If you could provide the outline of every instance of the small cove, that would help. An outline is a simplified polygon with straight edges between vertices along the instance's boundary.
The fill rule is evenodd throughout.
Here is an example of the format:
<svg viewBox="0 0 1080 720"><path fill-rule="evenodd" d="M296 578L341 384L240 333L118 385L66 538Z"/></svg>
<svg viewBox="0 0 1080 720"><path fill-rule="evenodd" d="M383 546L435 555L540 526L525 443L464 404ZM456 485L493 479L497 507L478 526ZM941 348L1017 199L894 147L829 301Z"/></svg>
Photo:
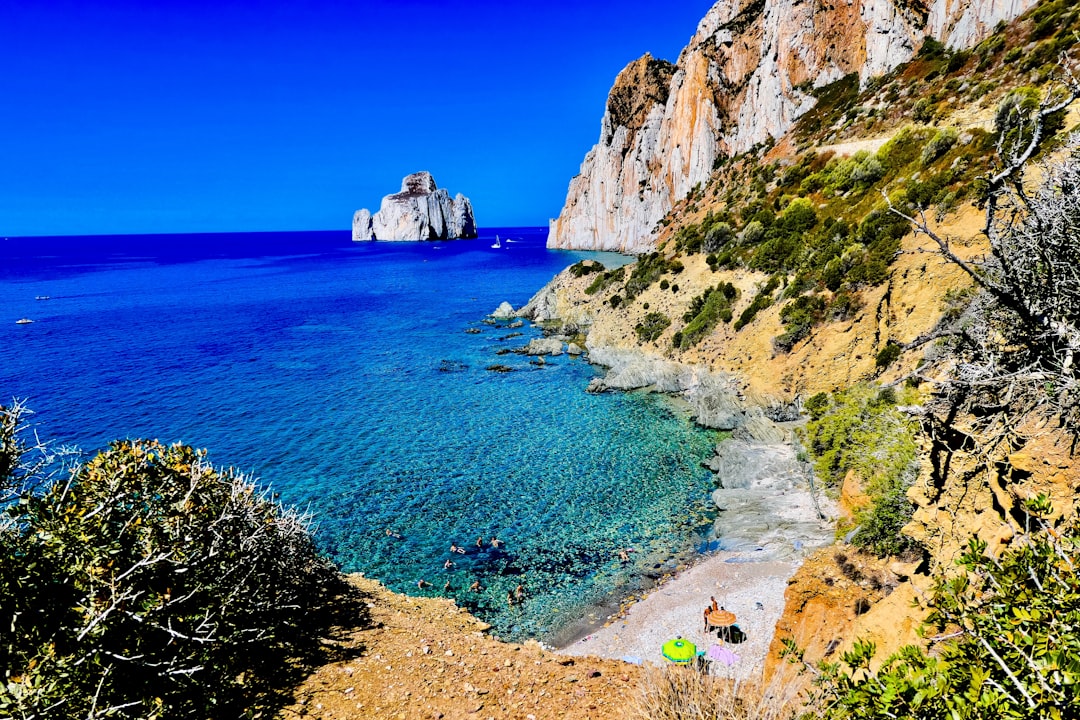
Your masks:
<svg viewBox="0 0 1080 720"><path fill-rule="evenodd" d="M453 596L509 638L552 637L610 598L633 593L694 549L710 519L711 475L701 464L711 456L716 434L695 427L663 397L639 393L585 394L584 389L599 371L580 359L560 355L539 368L518 354L496 354L539 335L537 329L487 325L482 320L504 300L520 306L556 272L587 254L547 251L542 229L492 229L471 243L352 244L345 233L11 240L1 246L0 305L13 321L0 324L0 394L28 399L42 436L91 450L116 437L151 437L209 448L211 461L247 470L314 517L319 545L346 571L363 572L401 592ZM524 602L508 608L505 595L521 584L527 594ZM518 241L490 247L495 232ZM468 548L466 555L449 554L451 542ZM512 368L507 374L487 371L496 362ZM627 563L617 557L620 548L634 548ZM26 316L37 322L17 327L13 319Z"/></svg>

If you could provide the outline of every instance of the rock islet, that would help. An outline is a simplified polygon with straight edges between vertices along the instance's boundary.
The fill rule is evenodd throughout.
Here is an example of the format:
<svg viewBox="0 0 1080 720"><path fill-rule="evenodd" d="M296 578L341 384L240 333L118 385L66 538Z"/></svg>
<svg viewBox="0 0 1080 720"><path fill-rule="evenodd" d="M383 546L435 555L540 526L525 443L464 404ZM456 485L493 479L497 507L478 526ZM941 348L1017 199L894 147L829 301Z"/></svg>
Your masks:
<svg viewBox="0 0 1080 720"><path fill-rule="evenodd" d="M378 212L373 214L366 208L356 211L353 218L352 237L354 241L382 240L386 241L437 240L478 237L471 201L459 192L452 200L447 190L438 187L430 172L423 171L406 176L398 193L385 196Z"/></svg>

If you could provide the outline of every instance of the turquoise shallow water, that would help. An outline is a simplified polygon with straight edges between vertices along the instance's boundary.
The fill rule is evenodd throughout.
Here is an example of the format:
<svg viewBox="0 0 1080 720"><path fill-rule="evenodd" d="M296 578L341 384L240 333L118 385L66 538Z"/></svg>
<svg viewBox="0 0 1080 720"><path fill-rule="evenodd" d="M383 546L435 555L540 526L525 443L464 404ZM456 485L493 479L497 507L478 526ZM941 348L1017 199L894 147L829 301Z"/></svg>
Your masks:
<svg viewBox="0 0 1080 720"><path fill-rule="evenodd" d="M399 591L456 597L508 637L553 636L605 598L637 588L643 573L659 573L672 554L695 545L712 482L700 464L711 454L714 437L675 415L661 397L637 394L588 395L583 390L597 371L584 361L562 356L539 368L518 354L496 356L496 350L521 346L538 331L487 325L481 321L504 299L517 306L579 254L547 251L542 229L502 229L477 240L447 243L353 244L346 233L308 233L11 240L0 243L0 397L28 398L42 436L93 450L115 437L151 437L209 448L212 461L250 471L281 493L282 501L311 509L320 545L347 571L364 571ZM508 608L505 595L521 583L528 593L525 603ZM475 549L476 537L502 539L504 547ZM504 375L484 369L497 362L516 369ZM517 240L491 249L494 233ZM633 547L630 564L617 559L621 547ZM468 547L466 555L450 554L451 542ZM33 325L15 325L20 316L35 319Z"/></svg>

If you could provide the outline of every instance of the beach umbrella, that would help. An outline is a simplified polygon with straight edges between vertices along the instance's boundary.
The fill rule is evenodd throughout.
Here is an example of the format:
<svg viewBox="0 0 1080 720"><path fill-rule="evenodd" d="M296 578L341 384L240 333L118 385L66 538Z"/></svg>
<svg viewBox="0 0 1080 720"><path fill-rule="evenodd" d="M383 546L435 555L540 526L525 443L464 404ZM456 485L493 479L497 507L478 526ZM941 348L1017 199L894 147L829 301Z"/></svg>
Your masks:
<svg viewBox="0 0 1080 720"><path fill-rule="evenodd" d="M714 644L708 650L707 656L710 660L714 660L730 666L739 661L739 656L726 647Z"/></svg>
<svg viewBox="0 0 1080 720"><path fill-rule="evenodd" d="M674 663L679 664L688 664L696 657L697 651L696 645L689 641L682 638L676 638L666 642L662 647L662 653L665 658Z"/></svg>
<svg viewBox="0 0 1080 720"><path fill-rule="evenodd" d="M710 625L718 627L726 627L731 625L736 622L736 617L734 613L721 609L722 610L710 611L707 615L707 619Z"/></svg>

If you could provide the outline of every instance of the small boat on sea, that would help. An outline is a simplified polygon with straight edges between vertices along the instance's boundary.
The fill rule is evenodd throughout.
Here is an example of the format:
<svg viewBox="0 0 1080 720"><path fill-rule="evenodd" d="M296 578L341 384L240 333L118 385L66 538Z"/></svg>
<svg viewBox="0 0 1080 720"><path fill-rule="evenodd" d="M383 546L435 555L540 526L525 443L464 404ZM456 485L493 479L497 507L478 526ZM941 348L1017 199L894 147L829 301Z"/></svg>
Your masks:
<svg viewBox="0 0 1080 720"><path fill-rule="evenodd" d="M500 240L498 235L496 235L496 237L495 241L491 246L492 248L496 248L496 249L501 247Z"/></svg>
<svg viewBox="0 0 1080 720"><path fill-rule="evenodd" d="M22 318L18 320L17 319L16 324L24 325L27 324L32 324L34 321L30 319L26 318Z"/></svg>
<svg viewBox="0 0 1080 720"><path fill-rule="evenodd" d="M35 300L40 301L44 301L49 300L52 298L50 296L46 295L41 295L39 296L35 296Z"/></svg>

